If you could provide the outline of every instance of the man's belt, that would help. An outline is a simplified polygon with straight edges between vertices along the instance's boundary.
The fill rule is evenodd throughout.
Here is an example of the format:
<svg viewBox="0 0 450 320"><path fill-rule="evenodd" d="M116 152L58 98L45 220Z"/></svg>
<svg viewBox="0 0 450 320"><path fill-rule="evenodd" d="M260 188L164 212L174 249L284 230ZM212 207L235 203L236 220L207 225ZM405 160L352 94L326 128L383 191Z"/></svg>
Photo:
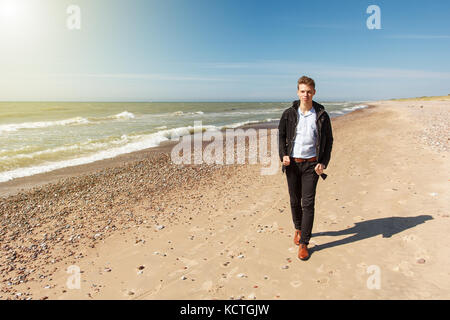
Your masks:
<svg viewBox="0 0 450 320"><path fill-rule="evenodd" d="M295 162L299 163L306 162L312 162L317 161L317 158L315 157L307 159L301 158L292 158Z"/></svg>
<svg viewBox="0 0 450 320"><path fill-rule="evenodd" d="M305 162L313 162L317 160L317 158L315 157L307 159L301 158L296 158L292 157L290 158L294 160L294 161L298 163ZM321 176L324 181L327 177L327 174L323 173L319 176Z"/></svg>

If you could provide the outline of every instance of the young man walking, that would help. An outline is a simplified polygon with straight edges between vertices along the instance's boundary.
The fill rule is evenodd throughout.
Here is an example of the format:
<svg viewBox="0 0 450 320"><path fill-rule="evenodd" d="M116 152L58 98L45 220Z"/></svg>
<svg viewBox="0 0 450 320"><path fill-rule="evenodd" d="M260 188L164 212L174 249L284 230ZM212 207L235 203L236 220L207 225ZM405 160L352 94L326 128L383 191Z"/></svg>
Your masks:
<svg viewBox="0 0 450 320"><path fill-rule="evenodd" d="M313 79L303 76L298 81L297 87L299 100L294 101L291 107L284 111L279 122L279 155L283 165L283 169L286 173L292 216L295 229L294 243L299 246L298 258L306 261L309 257L308 246L312 231L314 216L315 195L317 183L320 175L324 180L326 176L323 172L327 167L330 160L333 138L330 118L323 106L312 100L315 93L315 83Z"/></svg>

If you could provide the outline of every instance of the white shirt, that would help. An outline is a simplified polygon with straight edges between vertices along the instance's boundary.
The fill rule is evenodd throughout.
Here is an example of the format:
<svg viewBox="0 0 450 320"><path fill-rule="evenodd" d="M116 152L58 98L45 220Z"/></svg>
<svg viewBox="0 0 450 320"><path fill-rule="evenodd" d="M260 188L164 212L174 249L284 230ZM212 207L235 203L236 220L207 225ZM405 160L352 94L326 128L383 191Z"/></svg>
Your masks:
<svg viewBox="0 0 450 320"><path fill-rule="evenodd" d="M314 107L313 107L308 111L304 114L301 112L300 107L298 109L299 119L296 130L296 136L294 140L294 145L291 157L300 158L304 158L308 159L316 156L317 131L316 120L316 113Z"/></svg>

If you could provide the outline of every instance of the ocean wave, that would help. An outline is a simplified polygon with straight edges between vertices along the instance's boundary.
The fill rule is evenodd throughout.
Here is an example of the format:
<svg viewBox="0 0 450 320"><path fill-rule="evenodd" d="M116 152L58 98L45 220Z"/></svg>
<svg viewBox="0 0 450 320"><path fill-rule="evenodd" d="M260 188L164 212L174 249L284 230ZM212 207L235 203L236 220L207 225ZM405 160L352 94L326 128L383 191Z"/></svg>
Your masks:
<svg viewBox="0 0 450 320"><path fill-rule="evenodd" d="M9 118L20 118L24 117L24 112L10 112L8 113L4 113L0 114L0 116L2 119ZM29 112L28 111L27 116L34 116L39 115L39 112Z"/></svg>
<svg viewBox="0 0 450 320"><path fill-rule="evenodd" d="M113 115L105 117L91 117L87 118L81 117L76 117L68 119L51 121L29 122L22 123L6 124L0 125L0 134L4 132L11 132L23 129L36 129L50 127L55 126L78 125L83 125L101 122L105 121L118 120L126 120L133 119L136 117L134 114L126 111Z"/></svg>
<svg viewBox="0 0 450 320"><path fill-rule="evenodd" d="M275 121L277 121L280 119L278 118L267 118L269 119L261 120L248 120L243 122L239 122L227 125L222 126L221 129L228 129L228 128L232 129L240 127L246 125L250 124L263 123Z"/></svg>
<svg viewBox="0 0 450 320"><path fill-rule="evenodd" d="M43 111L64 111L69 110L68 108L60 106L55 106L51 107L46 107L41 110Z"/></svg>
<svg viewBox="0 0 450 320"><path fill-rule="evenodd" d="M19 153L28 152L32 152L40 149L40 147L36 145L27 145L25 146L13 149L1 149L0 152L0 158L3 157L10 155L14 155Z"/></svg>
<svg viewBox="0 0 450 320"><path fill-rule="evenodd" d="M95 122L95 123L108 121L115 120L126 120L135 119L136 117L136 115L132 113L127 111L123 111L123 112L117 114L104 117L89 117L88 120L93 123Z"/></svg>
<svg viewBox="0 0 450 320"><path fill-rule="evenodd" d="M340 108L341 109L329 111L330 114L333 115L338 116L346 114L359 109L367 108L369 106L365 105L355 105L350 107Z"/></svg>
<svg viewBox="0 0 450 320"><path fill-rule="evenodd" d="M187 116L198 115L202 115L205 113L202 111L189 112L181 111L177 111L175 112L160 114L158 115L161 116Z"/></svg>
<svg viewBox="0 0 450 320"><path fill-rule="evenodd" d="M261 109L257 110L245 110L235 111L223 113L223 115L238 116L236 115L248 116L265 114L269 114L273 113L280 112L283 110L281 109Z"/></svg>
<svg viewBox="0 0 450 320"><path fill-rule="evenodd" d="M118 155L141 150L158 146L161 142L171 140L177 140L179 137L195 133L199 128L190 126L181 127L163 130L150 134L134 136L132 140L123 145L110 147L105 150L98 151L86 156L57 161L46 161L46 163L37 165L13 169L8 171L0 172L0 182L8 181L13 179L32 175L51 171L62 168L85 164L100 160L116 157ZM46 150L34 155L41 155L44 153L50 153L65 151L69 149L76 149L77 145L73 145ZM210 125L202 126L202 132L219 129L217 127ZM124 134L121 138L124 140L130 138ZM89 142L85 142L87 145Z"/></svg>
<svg viewBox="0 0 450 320"><path fill-rule="evenodd" d="M89 120L85 118L81 117L72 118L63 120L52 121L30 122L21 123L15 124L8 124L0 125L0 133L7 132L11 132L23 129L32 129L49 127L54 126L61 126L79 124L88 124Z"/></svg>
<svg viewBox="0 0 450 320"><path fill-rule="evenodd" d="M118 119L134 119L135 117L135 115L134 114L127 111L125 111L118 114L112 116L107 118Z"/></svg>
<svg viewBox="0 0 450 320"><path fill-rule="evenodd" d="M188 126L160 130L156 132L145 134L122 135L120 138L106 138L99 141L94 141L90 140L72 145L67 145L45 150L41 150L27 154L21 154L15 155L15 159L9 159L8 163L28 163L29 165L25 167L16 168L6 171L0 172L0 182L4 182L13 179L32 175L51 171L62 168L85 164L96 161L115 157L119 155L154 147L159 146L162 142L171 140L178 141L180 137L192 134L199 130L200 127ZM248 124L274 121L279 119L268 118L264 120L251 120L222 126L206 125L201 126L201 132L214 131L218 131L228 128L236 128ZM65 158L64 160L52 160L59 156ZM33 165L29 163L34 160L41 163ZM67 157L73 157L68 160ZM18 161L22 159L27 161Z"/></svg>
<svg viewBox="0 0 450 320"><path fill-rule="evenodd" d="M355 104L355 102L347 101L338 101L336 102L324 102L322 103L325 107L330 106L335 106L344 107L351 106Z"/></svg>
<svg viewBox="0 0 450 320"><path fill-rule="evenodd" d="M30 149L26 148L22 148L14 151L16 152L8 156L2 155L0 157L0 161L4 162L13 162L24 159L35 160L47 158L57 155L61 156L62 154L73 153L73 152L80 153L85 153L91 151L97 151L101 149L106 149L114 145L123 145L129 141L129 137L127 135L123 135L119 138L114 138L104 139L96 141L90 139L86 141L70 145L64 145L59 147L48 149L41 150L29 153L17 153L23 150L23 151Z"/></svg>
<svg viewBox="0 0 450 320"><path fill-rule="evenodd" d="M356 106L344 108L342 110L350 112L356 110L365 108L369 107L366 105L356 105Z"/></svg>

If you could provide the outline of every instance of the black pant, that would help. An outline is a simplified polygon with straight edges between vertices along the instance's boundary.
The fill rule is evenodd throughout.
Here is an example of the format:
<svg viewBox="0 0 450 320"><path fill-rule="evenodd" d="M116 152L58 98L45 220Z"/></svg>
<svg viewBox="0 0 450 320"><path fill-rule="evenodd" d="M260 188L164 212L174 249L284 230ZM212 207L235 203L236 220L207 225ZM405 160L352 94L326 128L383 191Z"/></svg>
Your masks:
<svg viewBox="0 0 450 320"><path fill-rule="evenodd" d="M311 237L314 217L314 212L316 188L319 177L314 169L318 162L317 161L296 163L291 157L290 160L290 165L286 167L286 174L290 198L291 211L295 229L301 230L301 236L300 243L308 245Z"/></svg>

